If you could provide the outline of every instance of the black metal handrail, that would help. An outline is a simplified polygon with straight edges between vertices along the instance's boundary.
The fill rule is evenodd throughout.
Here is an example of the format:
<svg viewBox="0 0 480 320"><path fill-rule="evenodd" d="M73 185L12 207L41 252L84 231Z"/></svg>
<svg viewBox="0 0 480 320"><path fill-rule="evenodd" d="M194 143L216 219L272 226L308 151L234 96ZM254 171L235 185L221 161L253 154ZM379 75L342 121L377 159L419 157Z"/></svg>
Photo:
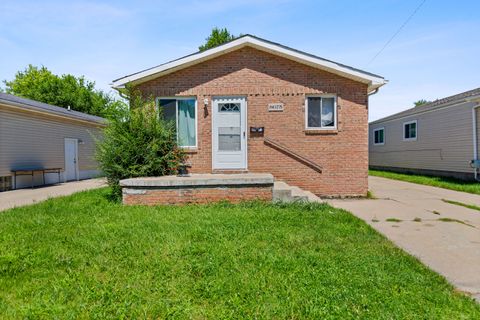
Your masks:
<svg viewBox="0 0 480 320"><path fill-rule="evenodd" d="M264 143L286 154L300 162L320 173L322 172L322 167L313 161L293 151L284 145L278 142L267 137L264 138Z"/></svg>

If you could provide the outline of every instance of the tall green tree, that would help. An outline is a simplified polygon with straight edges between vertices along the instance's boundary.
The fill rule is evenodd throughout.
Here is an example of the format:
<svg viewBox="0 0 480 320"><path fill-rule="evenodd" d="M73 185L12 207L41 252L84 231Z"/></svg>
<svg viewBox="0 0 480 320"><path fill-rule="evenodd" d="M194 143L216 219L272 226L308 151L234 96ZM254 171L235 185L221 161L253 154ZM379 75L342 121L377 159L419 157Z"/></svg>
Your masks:
<svg viewBox="0 0 480 320"><path fill-rule="evenodd" d="M415 107L416 107L432 102L424 99L420 99L420 100L414 102Z"/></svg>
<svg viewBox="0 0 480 320"><path fill-rule="evenodd" d="M200 46L199 45L199 50L202 51L218 46L222 44L238 38L238 37L232 34L225 28L219 28L215 27L214 29L213 27L211 34L205 39L206 43Z"/></svg>
<svg viewBox="0 0 480 320"><path fill-rule="evenodd" d="M125 108L126 104L122 101L103 91L95 88L95 82L87 80L82 76L78 77L70 74L66 74L59 76L54 74L44 66L40 67L29 65L25 70L17 72L14 79L10 81L4 81L5 87L5 92L19 96L66 108L70 107L71 109L82 112L98 116L110 118L117 116L121 109Z"/></svg>

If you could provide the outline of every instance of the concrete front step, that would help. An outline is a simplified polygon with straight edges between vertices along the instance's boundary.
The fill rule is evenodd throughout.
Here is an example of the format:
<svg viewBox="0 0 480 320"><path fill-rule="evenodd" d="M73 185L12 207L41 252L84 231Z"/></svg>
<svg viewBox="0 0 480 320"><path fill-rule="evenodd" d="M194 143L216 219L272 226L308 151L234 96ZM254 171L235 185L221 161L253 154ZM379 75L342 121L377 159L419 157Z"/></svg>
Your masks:
<svg viewBox="0 0 480 320"><path fill-rule="evenodd" d="M295 186L291 186L286 183L282 181L275 181L273 189L273 200L283 202L294 202L298 201L305 202L321 202L321 199L309 191L302 190L301 188Z"/></svg>
<svg viewBox="0 0 480 320"><path fill-rule="evenodd" d="M237 174L190 174L186 176L170 176L152 177L132 178L119 181L122 188L122 196L123 204L128 205L178 205L195 203L202 204L223 201L228 201L234 203L238 203L244 201L257 200L272 201L273 197L273 192L274 178L271 174L265 173L241 173Z"/></svg>

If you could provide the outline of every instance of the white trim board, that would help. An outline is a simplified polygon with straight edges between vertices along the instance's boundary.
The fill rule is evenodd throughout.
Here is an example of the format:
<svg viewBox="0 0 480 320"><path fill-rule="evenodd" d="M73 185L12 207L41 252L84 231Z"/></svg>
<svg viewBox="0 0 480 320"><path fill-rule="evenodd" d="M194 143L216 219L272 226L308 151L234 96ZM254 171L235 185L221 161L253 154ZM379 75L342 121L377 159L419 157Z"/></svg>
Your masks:
<svg viewBox="0 0 480 320"><path fill-rule="evenodd" d="M124 88L126 84L139 84L191 66L239 49L247 46L276 55L332 73L363 83L368 84L368 91L371 92L386 84L387 80L382 77L338 63L324 59L262 39L250 35L246 35L229 42L211 49L200 52L148 69L117 79L112 82L112 87L116 89Z"/></svg>
<svg viewBox="0 0 480 320"><path fill-rule="evenodd" d="M476 120L477 116L476 112L480 112L480 105L479 105L472 107L472 118L473 138L473 160L480 160L480 154L479 156L480 151L477 149L478 143L477 138L478 140L479 133L477 132L478 128L478 125ZM474 177L478 182L478 170L474 168Z"/></svg>

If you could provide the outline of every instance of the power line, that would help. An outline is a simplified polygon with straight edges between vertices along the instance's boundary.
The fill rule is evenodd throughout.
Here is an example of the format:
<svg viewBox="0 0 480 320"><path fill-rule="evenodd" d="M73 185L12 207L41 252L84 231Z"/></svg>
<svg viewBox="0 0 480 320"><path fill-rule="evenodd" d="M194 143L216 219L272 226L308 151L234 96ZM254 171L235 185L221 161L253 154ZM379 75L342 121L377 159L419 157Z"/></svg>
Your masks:
<svg viewBox="0 0 480 320"><path fill-rule="evenodd" d="M385 44L377 53L368 63L367 66L371 64L384 50L392 41L401 31L408 23L419 10L424 4L426 1L427 0L423 0L416 8L412 13L399 28Z"/></svg>

